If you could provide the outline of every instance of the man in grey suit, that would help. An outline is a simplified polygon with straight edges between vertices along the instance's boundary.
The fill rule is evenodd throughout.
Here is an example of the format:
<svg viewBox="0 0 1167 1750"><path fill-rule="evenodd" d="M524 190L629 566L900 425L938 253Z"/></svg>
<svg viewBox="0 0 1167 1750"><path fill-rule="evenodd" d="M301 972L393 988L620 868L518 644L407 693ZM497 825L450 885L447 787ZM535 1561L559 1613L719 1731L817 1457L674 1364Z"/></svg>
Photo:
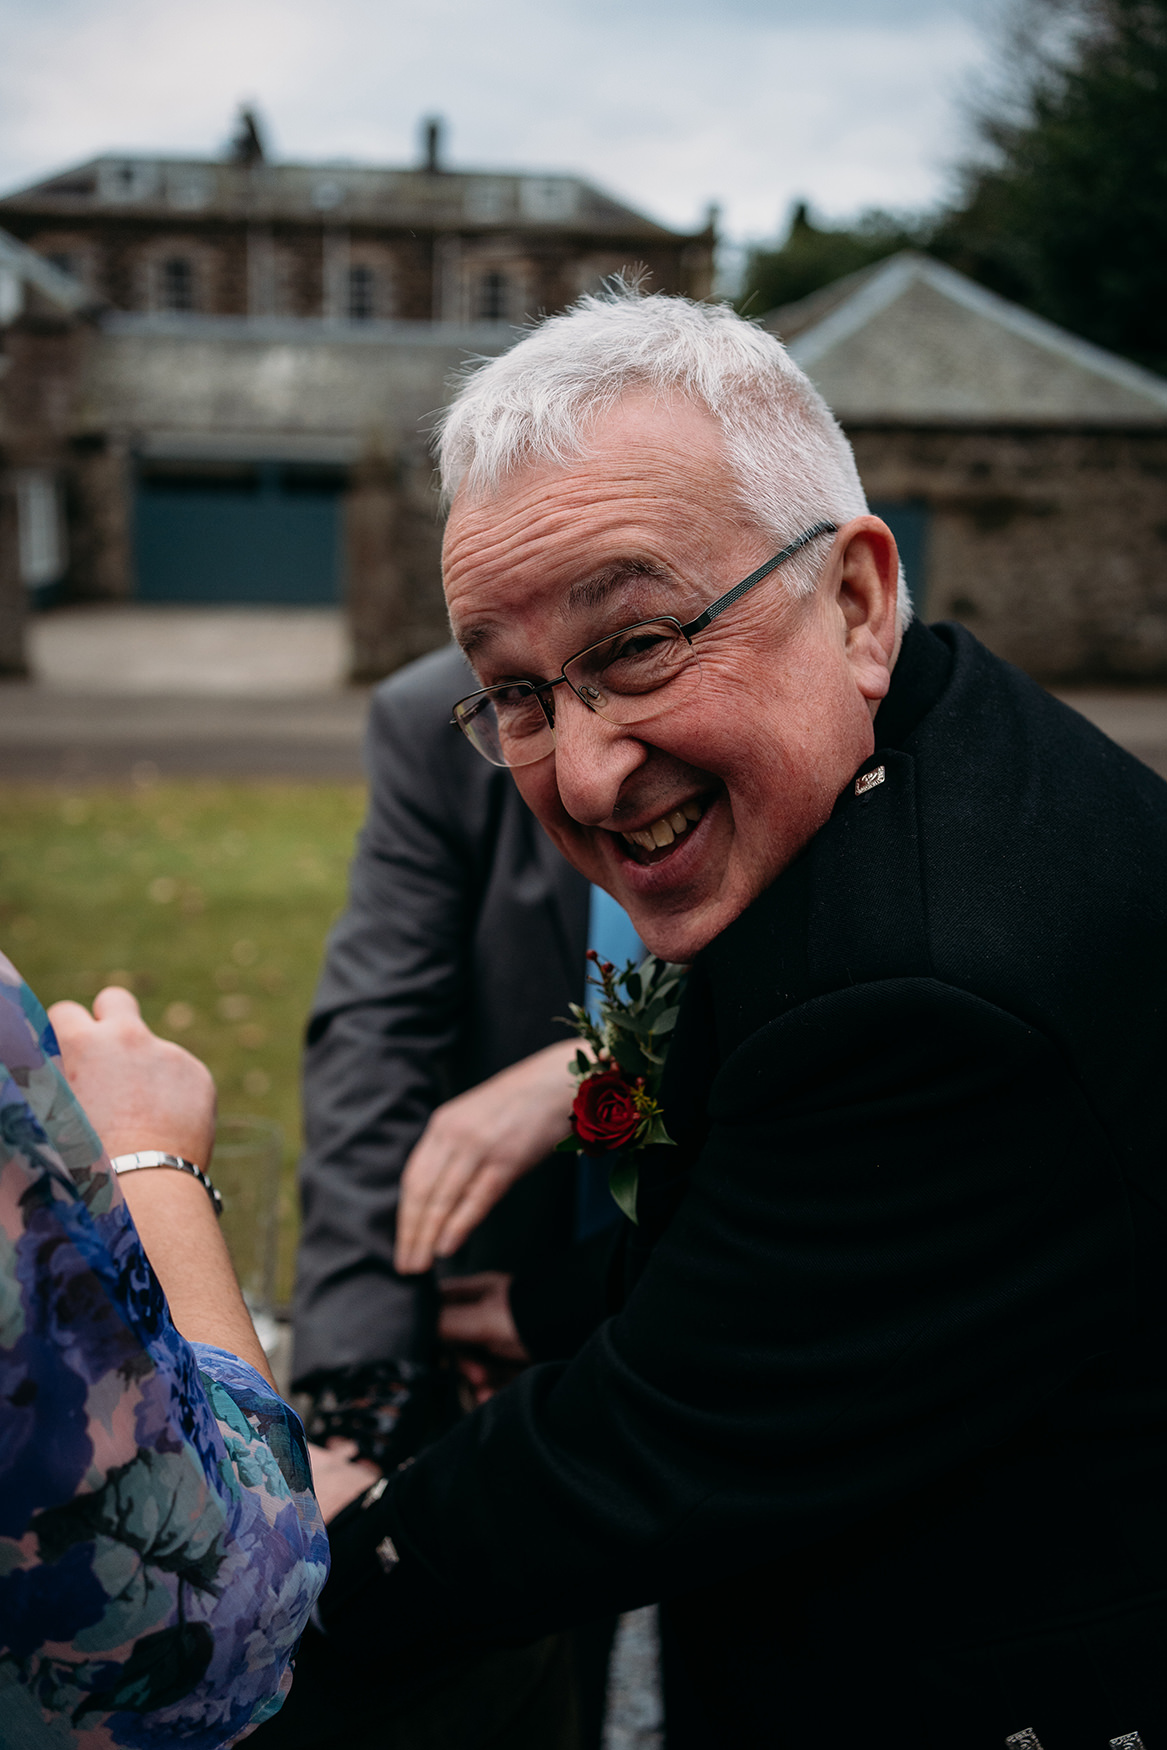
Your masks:
<svg viewBox="0 0 1167 1750"><path fill-rule="evenodd" d="M583 995L589 885L555 851L504 771L486 766L449 724L449 701L470 674L458 650L448 646L395 675L374 694L368 729L369 809L352 868L348 908L332 933L308 1028L304 1070L306 1147L301 1169L303 1224L295 1293L293 1383L326 1403L357 1402L347 1427L338 1408L323 1433L349 1433L379 1463L400 1462L432 1403L438 1302L430 1275L402 1275L394 1265L396 1213L402 1172L425 1132L427 1149L474 1148L478 1165L494 1153L501 1173L547 1152L568 1127L567 1031L554 1020ZM521 1270L572 1244L575 1188L561 1158L523 1175L456 1252L457 1273ZM428 1133L435 1111L468 1089L479 1093L451 1107Z"/></svg>

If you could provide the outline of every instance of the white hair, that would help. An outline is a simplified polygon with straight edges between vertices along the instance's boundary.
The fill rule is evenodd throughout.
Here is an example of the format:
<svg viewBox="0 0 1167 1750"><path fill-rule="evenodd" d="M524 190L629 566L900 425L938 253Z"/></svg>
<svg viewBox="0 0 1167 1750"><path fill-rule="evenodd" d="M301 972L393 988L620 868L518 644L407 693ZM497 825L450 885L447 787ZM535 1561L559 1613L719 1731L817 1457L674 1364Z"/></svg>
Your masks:
<svg viewBox="0 0 1167 1750"><path fill-rule="evenodd" d="M849 442L821 395L776 338L726 307L663 294L642 295L634 285L617 278L602 294L583 296L564 313L542 321L503 355L472 365L438 427L437 444L443 492L448 502L462 489L475 499L491 497L514 471L539 460L567 466L584 455L590 429L631 390L643 387L660 396L677 393L707 408L721 428L742 511L778 548L824 518L840 525L868 508ZM783 577L796 598L814 592L826 548L816 543L790 560ZM901 623L908 615L906 590L901 589Z"/></svg>

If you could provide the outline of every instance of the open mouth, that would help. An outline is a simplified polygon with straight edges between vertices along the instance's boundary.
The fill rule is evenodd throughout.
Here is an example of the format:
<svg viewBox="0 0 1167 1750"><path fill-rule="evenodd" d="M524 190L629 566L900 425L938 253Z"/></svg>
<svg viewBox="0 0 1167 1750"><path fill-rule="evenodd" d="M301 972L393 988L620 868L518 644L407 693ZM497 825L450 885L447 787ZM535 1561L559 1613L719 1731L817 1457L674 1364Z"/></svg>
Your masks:
<svg viewBox="0 0 1167 1750"><path fill-rule="evenodd" d="M642 864L659 862L673 851L677 843L703 816L711 798L688 800L641 828L630 831L621 832L619 836L635 861Z"/></svg>

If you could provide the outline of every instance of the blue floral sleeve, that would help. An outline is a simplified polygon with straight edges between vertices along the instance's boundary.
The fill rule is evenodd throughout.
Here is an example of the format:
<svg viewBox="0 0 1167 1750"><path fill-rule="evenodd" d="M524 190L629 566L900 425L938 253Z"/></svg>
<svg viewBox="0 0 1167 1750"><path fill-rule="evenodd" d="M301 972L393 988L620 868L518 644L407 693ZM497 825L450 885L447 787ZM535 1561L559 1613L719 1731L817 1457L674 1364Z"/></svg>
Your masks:
<svg viewBox="0 0 1167 1750"><path fill-rule="evenodd" d="M327 1575L327 1541L314 1498L301 1424L260 1375L237 1357L178 1335L99 1142L59 1070L57 1045L43 1010L8 962L0 955L0 1741L7 1750L146 1750L178 1744L197 1750L228 1745L278 1710L289 1687L296 1642Z"/></svg>

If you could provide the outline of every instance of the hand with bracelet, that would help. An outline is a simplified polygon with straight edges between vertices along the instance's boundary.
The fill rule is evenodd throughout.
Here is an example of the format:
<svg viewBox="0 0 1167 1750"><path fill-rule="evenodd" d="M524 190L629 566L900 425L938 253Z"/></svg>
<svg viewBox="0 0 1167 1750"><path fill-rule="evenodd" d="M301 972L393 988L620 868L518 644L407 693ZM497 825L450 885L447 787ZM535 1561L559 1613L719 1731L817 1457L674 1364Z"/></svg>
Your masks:
<svg viewBox="0 0 1167 1750"><path fill-rule="evenodd" d="M142 1019L136 999L125 989L109 986L95 997L92 1014L76 1002L60 1001L48 1012L60 1045L63 1070L112 1160L149 1151L174 1156L205 1172L210 1164L215 1132L215 1089L209 1070L186 1050L153 1034ZM214 1344L244 1359L275 1384L236 1280L211 1196L194 1173L161 1167L119 1172L119 1182L144 1248L168 1300L175 1327L189 1340Z"/></svg>
<svg viewBox="0 0 1167 1750"><path fill-rule="evenodd" d="M62 1001L50 1010L64 1072L119 1172L119 1182L144 1248L165 1293L175 1326L187 1340L214 1344L249 1362L274 1385L269 1364L252 1325L219 1226L215 1205L198 1173L130 1164L129 1156L155 1153L172 1156L206 1173L215 1140L215 1089L208 1069L181 1046L155 1036L142 1019L136 998L121 987L107 987L94 999L92 1016L80 1003ZM367 1488L380 1472L358 1459L352 1442L330 1441L328 1450L310 1445L315 1489L326 1520Z"/></svg>

